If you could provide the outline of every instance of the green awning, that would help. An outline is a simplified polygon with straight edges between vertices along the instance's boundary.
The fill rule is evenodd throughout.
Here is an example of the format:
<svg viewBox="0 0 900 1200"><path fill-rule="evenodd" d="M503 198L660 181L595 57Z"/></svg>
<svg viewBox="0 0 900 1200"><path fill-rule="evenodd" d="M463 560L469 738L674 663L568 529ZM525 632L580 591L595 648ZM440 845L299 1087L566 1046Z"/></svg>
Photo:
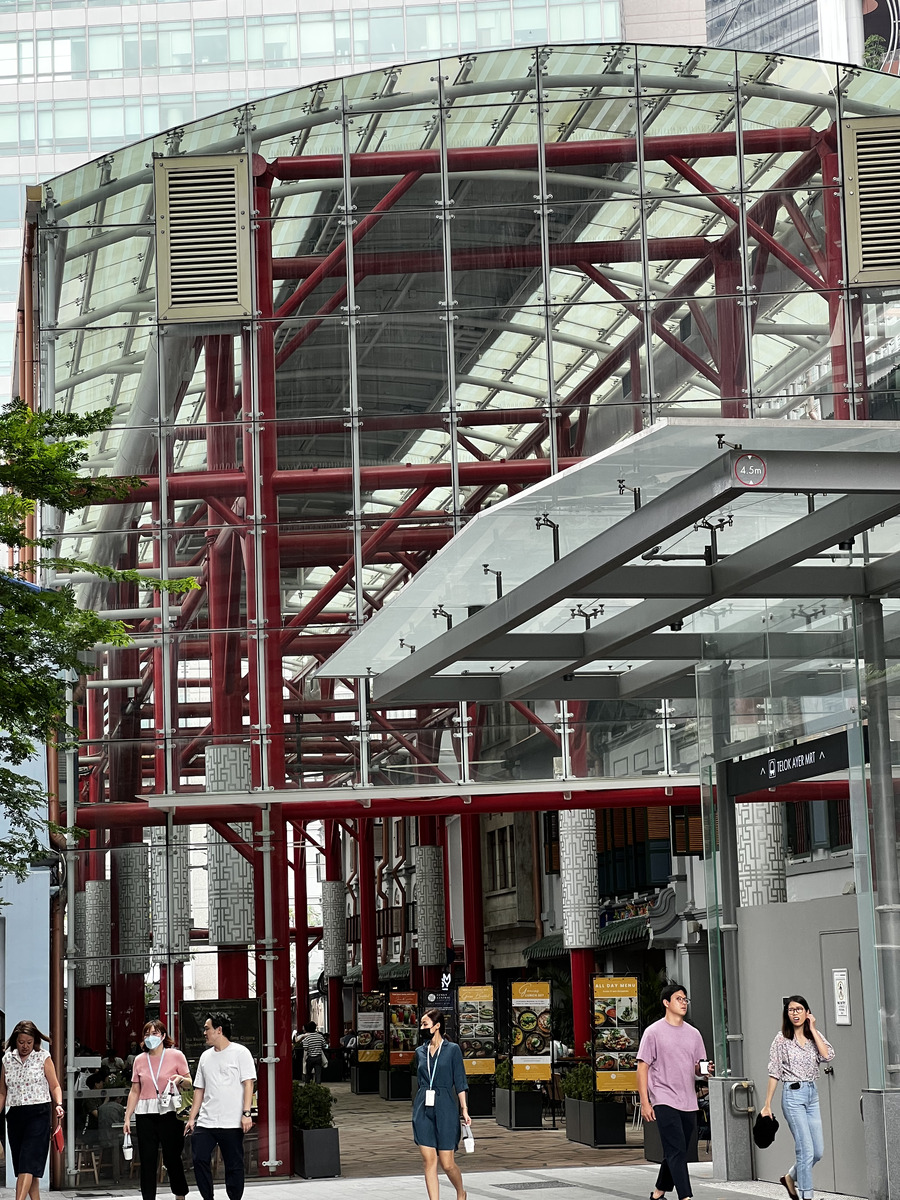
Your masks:
<svg viewBox="0 0 900 1200"><path fill-rule="evenodd" d="M634 916L610 923L602 929L595 944L595 948L617 946L645 940L648 935L648 925L646 916ZM548 935L523 949L523 956L527 961L542 960L563 957L566 953L562 931Z"/></svg>
<svg viewBox="0 0 900 1200"><path fill-rule="evenodd" d="M379 964L378 971L379 982L387 982L408 981L410 972L409 964L401 962L391 962L383 964ZM351 984L359 982L362 976L362 969L359 964L348 969L344 977L344 982Z"/></svg>

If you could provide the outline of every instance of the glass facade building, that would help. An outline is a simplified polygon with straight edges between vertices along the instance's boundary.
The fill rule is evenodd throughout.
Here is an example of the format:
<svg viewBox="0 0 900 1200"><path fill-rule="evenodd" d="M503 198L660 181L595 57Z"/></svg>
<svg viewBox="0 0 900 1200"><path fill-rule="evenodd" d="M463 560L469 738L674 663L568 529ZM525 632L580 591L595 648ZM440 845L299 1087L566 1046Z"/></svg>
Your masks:
<svg viewBox="0 0 900 1200"><path fill-rule="evenodd" d="M70 1034L86 1044L127 1039L140 1025L151 958L160 972L160 1009L174 1022L189 971L234 1000L261 1000L259 1164L286 1163L292 961L302 982L310 935L323 938L331 1034L342 1029L341 978L358 962L366 990L378 986L378 950L408 964L410 983L437 984L449 944L460 944L468 983L485 981L482 856L492 892L514 891L518 875L508 832L483 841L479 813L562 811L555 835L564 897L586 896L583 927L568 927L576 1034L582 1032L597 918L596 827L572 817L602 807L703 809L706 847L694 884L708 920L717 1064L740 1074L734 1005L725 1013L721 983L734 969L727 854L781 858L767 785L745 833L724 824L720 769L727 759L835 731L845 733L850 765L814 796L835 803L845 843L850 820L860 935L868 937L866 1055L870 1089L896 1090L897 859L870 838L866 796L890 825L893 630L900 503L892 474L900 349L895 287L849 285L841 122L900 114L900 80L835 64L744 52L614 42L474 52L379 68L236 104L47 179L31 201L16 384L23 399L72 412L115 406L111 427L92 441L87 471L142 479L124 499L67 516L45 511L41 529L64 553L145 572L147 587L47 573L47 584L72 583L83 603L127 622L133 645L104 646L70 699L83 739L65 766L68 823L88 832L71 850L67 960ZM173 316L160 298L167 242L154 181L170 164L237 172L250 299L240 311ZM324 821L322 929L303 926L304 849L312 822ZM669 863L699 853L650 821L642 834ZM575 568L604 535L621 539L601 580ZM152 588L155 574L199 582L180 600ZM861 705L868 705L870 768L865 767ZM197 203L196 250L203 252L205 207ZM803 787L777 798L807 803Z"/></svg>
<svg viewBox="0 0 900 1200"><path fill-rule="evenodd" d="M0 154L4 173L0 192L0 396L7 393L24 186L162 130L289 87L364 68L445 53L461 54L545 40L616 39L622 35L620 0L465 0L461 3L332 6L294 0L231 4L226 18L213 0L169 0L135 5L79 0L4 0L0 5Z"/></svg>

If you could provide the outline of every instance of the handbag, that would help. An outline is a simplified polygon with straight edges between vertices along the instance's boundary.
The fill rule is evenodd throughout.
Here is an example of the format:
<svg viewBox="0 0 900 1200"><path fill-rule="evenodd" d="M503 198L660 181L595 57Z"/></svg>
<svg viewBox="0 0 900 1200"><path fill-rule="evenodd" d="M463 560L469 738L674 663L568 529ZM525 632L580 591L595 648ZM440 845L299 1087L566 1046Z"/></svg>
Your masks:
<svg viewBox="0 0 900 1200"><path fill-rule="evenodd" d="M51 1136L51 1143L53 1147L57 1152L62 1153L65 1145L63 1128L61 1124L57 1124Z"/></svg>
<svg viewBox="0 0 900 1200"><path fill-rule="evenodd" d="M181 1105L181 1096L179 1091L172 1080L170 1079L164 1091L159 1095L158 1102L160 1114L164 1115L168 1113L177 1113Z"/></svg>

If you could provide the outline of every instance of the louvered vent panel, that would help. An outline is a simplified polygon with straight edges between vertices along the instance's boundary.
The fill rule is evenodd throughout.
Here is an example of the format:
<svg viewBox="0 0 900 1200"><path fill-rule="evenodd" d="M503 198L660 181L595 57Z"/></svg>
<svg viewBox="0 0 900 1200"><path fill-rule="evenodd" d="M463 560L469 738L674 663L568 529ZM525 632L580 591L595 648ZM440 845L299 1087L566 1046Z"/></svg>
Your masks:
<svg viewBox="0 0 900 1200"><path fill-rule="evenodd" d="M251 259L249 185L246 156L213 156L171 159L159 158L154 161L157 223L157 271L160 320L168 321L194 321L250 315L251 309L250 280Z"/></svg>
<svg viewBox="0 0 900 1200"><path fill-rule="evenodd" d="M846 219L848 240L847 251L850 284L900 284L900 117L871 118L842 121L842 135L844 158Z"/></svg>

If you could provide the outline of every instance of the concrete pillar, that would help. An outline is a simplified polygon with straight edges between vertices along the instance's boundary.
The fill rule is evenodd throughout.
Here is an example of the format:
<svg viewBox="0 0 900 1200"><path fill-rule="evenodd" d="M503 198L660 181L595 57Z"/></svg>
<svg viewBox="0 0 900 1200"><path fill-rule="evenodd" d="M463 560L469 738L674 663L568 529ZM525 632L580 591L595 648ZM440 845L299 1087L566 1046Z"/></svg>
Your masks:
<svg viewBox="0 0 900 1200"><path fill-rule="evenodd" d="M570 953L573 999L574 1046L576 1053L582 1053L585 1045L591 1038L589 979L593 964L593 948L599 940L600 929L599 884L597 862L596 812L592 809L560 810L559 819L560 841L560 867L562 898L564 946Z"/></svg>

